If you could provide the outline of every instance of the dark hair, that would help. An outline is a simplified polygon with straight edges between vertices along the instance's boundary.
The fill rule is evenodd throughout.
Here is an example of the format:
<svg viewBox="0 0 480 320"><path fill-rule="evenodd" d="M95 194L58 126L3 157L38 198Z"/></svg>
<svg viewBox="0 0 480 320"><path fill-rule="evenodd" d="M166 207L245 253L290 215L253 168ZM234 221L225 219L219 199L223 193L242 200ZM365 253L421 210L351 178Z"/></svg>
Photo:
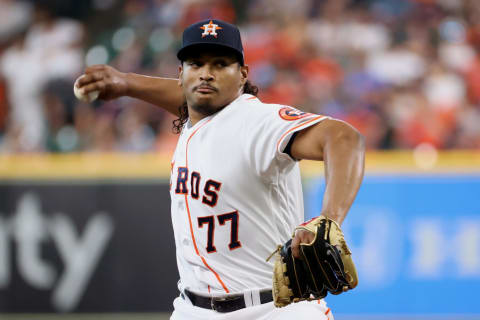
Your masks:
<svg viewBox="0 0 480 320"><path fill-rule="evenodd" d="M178 108L179 112L179 118L173 121L173 132L177 134L181 132L183 126L187 120L189 115L188 113L188 109L186 101ZM247 80L243 87L243 93L252 95L257 96L258 92L258 87L254 85L248 80Z"/></svg>

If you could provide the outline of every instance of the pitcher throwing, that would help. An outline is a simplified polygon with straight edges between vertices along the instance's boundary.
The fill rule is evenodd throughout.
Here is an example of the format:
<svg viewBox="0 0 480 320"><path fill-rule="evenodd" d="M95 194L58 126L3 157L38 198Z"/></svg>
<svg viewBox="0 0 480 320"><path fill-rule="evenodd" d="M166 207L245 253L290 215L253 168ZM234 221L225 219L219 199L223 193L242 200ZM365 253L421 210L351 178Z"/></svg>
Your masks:
<svg viewBox="0 0 480 320"><path fill-rule="evenodd" d="M347 123L321 115L306 113L289 106L262 103L256 96L258 89L248 81L249 68L245 63L240 33L237 27L219 20L211 19L193 24L184 30L182 47L177 55L180 61L179 79L156 78L122 73L108 66L91 66L77 84L84 94L99 91L101 99L111 99L126 95L150 102L180 117L173 123L180 135L171 163L171 212L175 238L177 262L180 276L179 297L175 299L172 319L334 319L322 298L329 292L336 294L356 287L356 272L347 246L340 228L361 184L364 168L364 142L360 134ZM303 159L325 161L326 187L321 215L305 223L300 172L298 162ZM277 258L266 261L275 250Z"/></svg>

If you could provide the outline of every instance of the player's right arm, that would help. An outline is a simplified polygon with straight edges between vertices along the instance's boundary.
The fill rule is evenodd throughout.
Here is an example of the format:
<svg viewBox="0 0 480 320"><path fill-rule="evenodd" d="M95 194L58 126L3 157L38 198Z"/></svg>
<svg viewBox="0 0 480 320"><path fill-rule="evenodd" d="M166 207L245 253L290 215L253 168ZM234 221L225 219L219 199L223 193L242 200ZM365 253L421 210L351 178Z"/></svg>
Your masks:
<svg viewBox="0 0 480 320"><path fill-rule="evenodd" d="M85 94L98 90L100 99L109 100L124 96L135 98L151 103L173 114L178 116L179 112L178 108L184 103L184 96L181 89L178 84L178 79L154 77L147 76L131 73L123 73L108 65L95 65L87 68L84 75L79 81L79 87L84 89Z"/></svg>

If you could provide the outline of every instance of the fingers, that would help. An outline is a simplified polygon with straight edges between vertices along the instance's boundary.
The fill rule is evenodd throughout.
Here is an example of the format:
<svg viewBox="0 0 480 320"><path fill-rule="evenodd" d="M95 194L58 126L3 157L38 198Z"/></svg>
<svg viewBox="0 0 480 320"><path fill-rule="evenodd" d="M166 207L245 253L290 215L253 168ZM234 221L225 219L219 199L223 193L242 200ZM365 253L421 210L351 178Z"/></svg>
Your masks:
<svg viewBox="0 0 480 320"><path fill-rule="evenodd" d="M105 67L102 65L96 65L89 67L85 70L85 74L80 77L76 83L77 87L83 90L84 94L88 94L95 91L100 91L100 98L105 98L105 92L107 88L108 76L104 71Z"/></svg>
<svg viewBox="0 0 480 320"><path fill-rule="evenodd" d="M83 86L82 89L84 90L85 94L87 94L94 91L100 91L100 93L104 91L106 87L106 83L103 81L96 81L98 82L91 83Z"/></svg>
<svg viewBox="0 0 480 320"><path fill-rule="evenodd" d="M292 254L294 257L295 258L300 259L300 240L298 236L296 235L292 241L292 245L291 246L292 250Z"/></svg>
<svg viewBox="0 0 480 320"><path fill-rule="evenodd" d="M105 74L101 72L89 72L88 74L86 70L86 73L78 79L78 87L80 88L93 82L101 81L102 80L106 78Z"/></svg>
<svg viewBox="0 0 480 320"><path fill-rule="evenodd" d="M99 71L103 71L107 69L109 67L106 65L94 65L87 67L85 71L85 74L93 73Z"/></svg>
<svg viewBox="0 0 480 320"><path fill-rule="evenodd" d="M93 65L85 69L85 73L77 80L77 88L81 88L86 94L96 91L99 91L99 98L105 100L111 100L126 95L128 87L127 75L108 65Z"/></svg>
<svg viewBox="0 0 480 320"><path fill-rule="evenodd" d="M295 258L301 259L300 244L308 244L312 243L315 237L314 233L307 230L297 230L295 234L295 237L293 238L291 247L292 249L292 253Z"/></svg>
<svg viewBox="0 0 480 320"><path fill-rule="evenodd" d="M106 65L93 65L86 68L84 74L79 78L78 83L78 87L82 87L96 81L100 81L104 79L109 77L112 68L110 66Z"/></svg>

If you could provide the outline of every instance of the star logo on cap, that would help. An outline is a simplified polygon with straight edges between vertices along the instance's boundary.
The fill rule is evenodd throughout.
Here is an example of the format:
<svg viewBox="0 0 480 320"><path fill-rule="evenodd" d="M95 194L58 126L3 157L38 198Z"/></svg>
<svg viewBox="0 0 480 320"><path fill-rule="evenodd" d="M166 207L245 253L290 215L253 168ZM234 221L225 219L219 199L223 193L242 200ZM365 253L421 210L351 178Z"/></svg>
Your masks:
<svg viewBox="0 0 480 320"><path fill-rule="evenodd" d="M220 27L216 24L215 25L211 19L210 22L207 24L205 24L199 28L205 31L202 34L202 38L208 35L213 35L216 39L218 34L217 34L216 30L218 30L223 29Z"/></svg>

